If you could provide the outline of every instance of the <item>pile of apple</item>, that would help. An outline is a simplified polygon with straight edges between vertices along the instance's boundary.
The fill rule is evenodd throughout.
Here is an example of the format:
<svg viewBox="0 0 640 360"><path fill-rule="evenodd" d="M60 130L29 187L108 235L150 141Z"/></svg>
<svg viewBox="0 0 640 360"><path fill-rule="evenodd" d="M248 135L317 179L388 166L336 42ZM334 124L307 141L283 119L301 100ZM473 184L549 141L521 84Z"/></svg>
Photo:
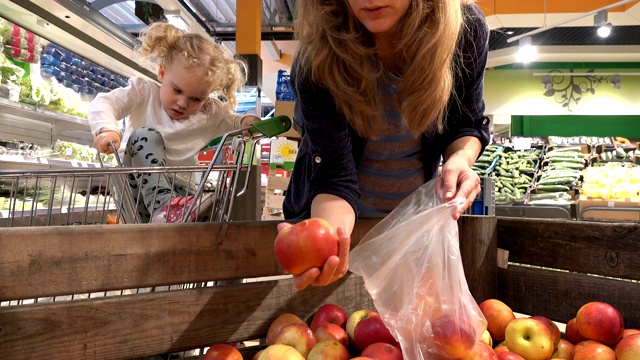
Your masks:
<svg viewBox="0 0 640 360"><path fill-rule="evenodd" d="M359 310L348 315L343 308L335 304L324 304L317 309L309 324L294 314L288 313L282 314L271 323L266 336L267 347L256 354L253 360L305 360L347 360L351 359L366 360L402 360L402 353L398 344L376 311L368 309Z"/></svg>
<svg viewBox="0 0 640 360"><path fill-rule="evenodd" d="M489 299L482 302L479 306L487 321L487 331L490 336L489 341L495 345L494 353L498 360L640 360L640 329L625 329L622 316L616 308L604 302L590 302L584 305L577 311L576 316L567 323L563 337L557 325L546 317L537 315L517 318L509 306L497 299ZM495 359L495 357L488 357L485 359Z"/></svg>

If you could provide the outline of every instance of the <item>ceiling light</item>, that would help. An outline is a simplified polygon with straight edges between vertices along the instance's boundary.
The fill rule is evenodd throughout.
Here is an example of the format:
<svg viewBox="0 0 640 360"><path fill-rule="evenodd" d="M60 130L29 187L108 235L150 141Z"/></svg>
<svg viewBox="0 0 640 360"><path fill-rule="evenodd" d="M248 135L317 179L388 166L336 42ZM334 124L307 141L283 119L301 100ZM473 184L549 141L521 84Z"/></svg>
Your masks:
<svg viewBox="0 0 640 360"><path fill-rule="evenodd" d="M527 63L534 61L537 57L537 51L536 47L532 45L531 37L524 37L519 40L519 45L518 50L516 54L516 58L518 62Z"/></svg>
<svg viewBox="0 0 640 360"><path fill-rule="evenodd" d="M184 31L188 30L189 25L182 17L179 10L177 11L169 11L165 10L164 13L168 23Z"/></svg>
<svg viewBox="0 0 640 360"><path fill-rule="evenodd" d="M612 28L612 27L611 23L607 23L602 25L597 29L597 33L600 37L605 38L609 36L611 32Z"/></svg>

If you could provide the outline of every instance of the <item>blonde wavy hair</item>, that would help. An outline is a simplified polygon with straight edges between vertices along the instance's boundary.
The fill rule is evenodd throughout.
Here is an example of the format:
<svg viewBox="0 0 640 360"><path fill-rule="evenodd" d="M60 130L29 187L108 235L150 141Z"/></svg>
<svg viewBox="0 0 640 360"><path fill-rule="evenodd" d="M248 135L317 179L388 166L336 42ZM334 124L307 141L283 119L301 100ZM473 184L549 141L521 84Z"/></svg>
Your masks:
<svg viewBox="0 0 640 360"><path fill-rule="evenodd" d="M232 53L216 42L199 34L185 32L168 23L162 22L155 22L140 33L141 43L136 50L155 66L162 64L168 65L180 60L188 68L203 68L207 70L206 80L210 83L211 94L222 94L228 101L224 105L232 111L236 108L237 100L235 94L246 81L247 67L243 61L234 57Z"/></svg>
<svg viewBox="0 0 640 360"><path fill-rule="evenodd" d="M296 37L300 44L300 50L297 54L305 68L311 71L312 80L327 88L331 93L338 109L361 136L376 138L382 133L380 79L384 72L383 66L376 56L375 45L371 34L356 18L351 10L347 0L306 0L297 2ZM416 136L426 132L442 131L444 126L444 116L453 87L453 75L456 70L455 56L457 43L463 24L462 5L475 2L471 0L411 0L409 8L398 24L396 50L393 57L401 70L401 82L397 98L400 111L409 131Z"/></svg>

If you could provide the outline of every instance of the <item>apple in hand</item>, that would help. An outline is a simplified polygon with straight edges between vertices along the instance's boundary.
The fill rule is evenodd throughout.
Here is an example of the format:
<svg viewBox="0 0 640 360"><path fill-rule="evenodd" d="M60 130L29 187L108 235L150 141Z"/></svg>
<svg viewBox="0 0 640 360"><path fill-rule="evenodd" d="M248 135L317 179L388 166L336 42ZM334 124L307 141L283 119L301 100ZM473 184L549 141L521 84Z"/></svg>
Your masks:
<svg viewBox="0 0 640 360"><path fill-rule="evenodd" d="M528 360L548 360L555 350L554 343L554 338L546 324L536 319L530 317L528 318L519 318L512 321L507 327L505 331L505 339L506 345L509 350L523 357Z"/></svg>
<svg viewBox="0 0 640 360"><path fill-rule="evenodd" d="M615 353L618 360L635 360L640 359L640 334L632 334L625 337L619 342L615 349Z"/></svg>
<svg viewBox="0 0 640 360"><path fill-rule="evenodd" d="M366 318L358 322L354 330L354 339L353 344L356 349L361 352L368 346L374 343L382 342L383 343L387 343L399 347L398 343L392 335L389 329L385 325L382 319L378 313L374 312L369 314Z"/></svg>
<svg viewBox="0 0 640 360"><path fill-rule="evenodd" d="M462 360L496 360L498 359L496 354L492 348L489 345L482 341L477 341L472 349Z"/></svg>
<svg viewBox="0 0 640 360"><path fill-rule="evenodd" d="M243 360L242 354L234 347L228 344L213 344L207 351L202 359L203 360Z"/></svg>
<svg viewBox="0 0 640 360"><path fill-rule="evenodd" d="M338 237L334 228L326 220L319 218L311 218L287 227L283 229L278 233L274 242L274 252L276 260L283 269L289 273L295 275L299 275L311 268L321 268L329 257L338 255Z"/></svg>
<svg viewBox="0 0 640 360"><path fill-rule="evenodd" d="M582 336L578 330L576 320L574 317L567 322L565 329L565 335L568 341L575 345L585 340L588 340L583 336Z"/></svg>
<svg viewBox="0 0 640 360"><path fill-rule="evenodd" d="M328 323L335 324L343 328L345 328L348 318L348 316L343 308L338 305L334 304L324 304L318 308L318 309L315 313L310 325L310 327L314 332L320 324Z"/></svg>
<svg viewBox="0 0 640 360"><path fill-rule="evenodd" d="M556 346L556 350L554 352L551 357L553 359L561 359L570 360L571 358L571 353L573 348L573 344L570 342L564 339L560 339L560 340Z"/></svg>
<svg viewBox="0 0 640 360"><path fill-rule="evenodd" d="M285 326L282 328L276 337L275 344L282 344L290 346L294 348L306 358L312 348L316 345L317 341L311 329L305 324L294 323Z"/></svg>
<svg viewBox="0 0 640 360"><path fill-rule="evenodd" d="M281 329L285 326L293 323L306 324L301 318L294 314L289 313L285 313L278 316L270 325L268 329L266 337L266 341L267 345L271 345L275 344L275 340L277 336Z"/></svg>
<svg viewBox="0 0 640 360"><path fill-rule="evenodd" d="M474 327L468 323L463 319L457 319L457 314L443 313L432 321L431 325L433 344L433 348L436 354L449 358L455 358L453 359L464 358L473 349L476 344L475 331Z"/></svg>
<svg viewBox="0 0 640 360"><path fill-rule="evenodd" d="M345 328L346 331L349 337L349 342L353 344L354 336L354 331L357 324L362 320L368 317L370 313L377 314L374 310L368 309L363 309L355 311L349 315Z"/></svg>
<svg viewBox="0 0 640 360"><path fill-rule="evenodd" d="M615 352L611 348L606 345L597 342L583 346L576 351L573 356L572 360L616 360L616 356Z"/></svg>
<svg viewBox="0 0 640 360"><path fill-rule="evenodd" d="M387 343L373 343L365 348L360 354L364 357L369 358L377 360L403 360L402 351L397 347Z"/></svg>
<svg viewBox="0 0 640 360"><path fill-rule="evenodd" d="M484 316L487 321L487 329L491 335L493 341L498 342L505 340L505 329L510 322L516 318L511 308L503 302L497 299L487 299L480 303L479 307Z"/></svg>
<svg viewBox="0 0 640 360"><path fill-rule="evenodd" d="M275 345L270 345L266 348L260 351L260 355L257 360L281 360L285 359L290 360L305 360L305 356L301 355L299 351L292 347L287 345L281 344L273 344Z"/></svg>
<svg viewBox="0 0 640 360"><path fill-rule="evenodd" d="M334 340L324 340L318 342L311 350L306 358L308 360L350 360L350 354L347 348L338 342Z"/></svg>
<svg viewBox="0 0 640 360"><path fill-rule="evenodd" d="M349 343L349 339L345 329L335 324L329 323L325 323L316 328L314 332L317 341L329 340L333 340L337 341L343 345L343 346L347 347Z"/></svg>
<svg viewBox="0 0 640 360"><path fill-rule="evenodd" d="M576 323L579 333L584 337L588 339L594 340L606 345L614 345L621 339L624 329L623 319L618 310L609 304L601 302L591 302L582 306L578 311L576 317Z"/></svg>

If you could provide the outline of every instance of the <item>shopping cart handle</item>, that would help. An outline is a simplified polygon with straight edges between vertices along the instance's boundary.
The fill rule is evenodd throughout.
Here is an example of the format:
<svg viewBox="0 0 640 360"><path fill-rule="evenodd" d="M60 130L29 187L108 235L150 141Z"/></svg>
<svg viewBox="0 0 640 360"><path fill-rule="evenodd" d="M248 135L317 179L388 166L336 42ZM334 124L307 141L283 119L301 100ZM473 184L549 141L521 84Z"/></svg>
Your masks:
<svg viewBox="0 0 640 360"><path fill-rule="evenodd" d="M285 115L280 115L271 118L251 123L248 132L252 137L256 136L273 137L281 134L287 131L291 128L291 119ZM204 148L208 149L217 146L224 136L220 136L210 141Z"/></svg>

